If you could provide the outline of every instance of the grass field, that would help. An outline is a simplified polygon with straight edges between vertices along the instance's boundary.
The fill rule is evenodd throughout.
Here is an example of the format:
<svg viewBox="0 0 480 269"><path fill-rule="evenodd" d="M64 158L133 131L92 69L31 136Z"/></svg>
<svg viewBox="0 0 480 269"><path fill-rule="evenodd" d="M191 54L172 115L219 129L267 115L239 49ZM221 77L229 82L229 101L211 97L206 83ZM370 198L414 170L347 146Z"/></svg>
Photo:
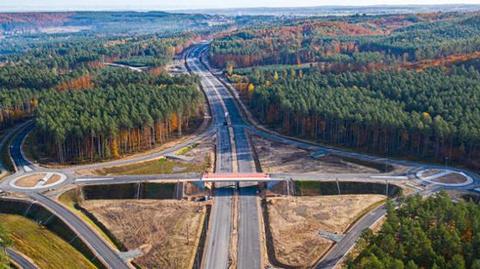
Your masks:
<svg viewBox="0 0 480 269"><path fill-rule="evenodd" d="M0 221L11 234L14 243L13 247L33 260L36 265L43 269L54 269L63 268L80 269L97 268L79 252L65 241L53 233L34 222L21 216L6 214L0 214Z"/></svg>
<svg viewBox="0 0 480 269"><path fill-rule="evenodd" d="M162 158L156 160L133 164L124 166L110 167L101 169L96 171L97 174L102 175L135 175L158 174L186 173L189 172L204 172L207 168L207 161L203 164L188 162L176 161Z"/></svg>

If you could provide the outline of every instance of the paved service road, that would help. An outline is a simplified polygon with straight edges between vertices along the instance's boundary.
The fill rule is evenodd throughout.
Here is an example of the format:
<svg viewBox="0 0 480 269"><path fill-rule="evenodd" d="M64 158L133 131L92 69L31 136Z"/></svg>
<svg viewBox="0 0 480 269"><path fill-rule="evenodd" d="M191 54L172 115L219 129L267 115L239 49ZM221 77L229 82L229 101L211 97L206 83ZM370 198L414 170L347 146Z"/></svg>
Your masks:
<svg viewBox="0 0 480 269"><path fill-rule="evenodd" d="M341 240L334 245L334 246L321 261L317 264L316 269L333 269L336 265L355 244L357 240L365 229L366 228L370 227L383 216L386 214L386 210L385 206L381 206L376 209L368 213L355 224L345 235Z"/></svg>
<svg viewBox="0 0 480 269"><path fill-rule="evenodd" d="M37 193L31 193L30 197L39 203L44 206L61 219L74 230L77 234L90 248L104 264L113 269L128 269L129 267L120 257L117 252L110 248L104 240L96 233L89 228L80 218L70 211L44 195Z"/></svg>
<svg viewBox="0 0 480 269"><path fill-rule="evenodd" d="M7 248L6 250L7 254L12 261L17 265L18 265L23 269L37 269L39 268L21 254L15 250L11 249L12 248Z"/></svg>
<svg viewBox="0 0 480 269"><path fill-rule="evenodd" d="M29 122L23 126L19 132L14 138L11 144L10 149L10 154L14 162L17 171L22 172L31 172L38 168L25 158L22 151L21 146L27 134L31 131L33 127L33 123Z"/></svg>

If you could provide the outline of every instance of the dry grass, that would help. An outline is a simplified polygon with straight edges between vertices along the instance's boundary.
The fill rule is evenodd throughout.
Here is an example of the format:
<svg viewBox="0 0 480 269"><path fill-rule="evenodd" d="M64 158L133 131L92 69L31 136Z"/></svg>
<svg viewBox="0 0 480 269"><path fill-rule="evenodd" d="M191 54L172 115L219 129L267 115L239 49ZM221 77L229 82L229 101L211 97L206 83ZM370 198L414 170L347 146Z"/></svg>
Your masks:
<svg viewBox="0 0 480 269"><path fill-rule="evenodd" d="M144 255L135 259L134 262L143 268L192 268L193 260L197 247L206 211L204 203L170 200L96 200L83 202L81 206L88 210L101 222L130 250L139 248L143 251Z"/></svg>
<svg viewBox="0 0 480 269"><path fill-rule="evenodd" d="M20 187L34 187L47 175L44 173L38 173L40 174L35 174L22 177L18 180L14 184Z"/></svg>
<svg viewBox="0 0 480 269"><path fill-rule="evenodd" d="M387 198L382 195L339 195L337 196L305 197L290 197L272 198L268 199L268 212L270 221L269 225L272 235L275 254L278 261L284 264L300 268L309 268L326 252L333 242L319 235L319 231L326 231L331 233L342 234L354 222L372 206L377 204Z"/></svg>
<svg viewBox="0 0 480 269"><path fill-rule="evenodd" d="M312 158L309 152L292 146L270 141L254 136L253 135L252 141L257 153L263 171L281 173L285 172L294 173L312 173L316 172L331 173L374 173L378 172L376 169L344 161L341 158L333 156L327 156L316 159Z"/></svg>
<svg viewBox="0 0 480 269"><path fill-rule="evenodd" d="M66 268L79 269L96 268L90 261L72 246L58 236L33 221L18 215L0 214L0 221L7 230L10 231L14 243L13 247L33 260L36 265L43 269L51 269Z"/></svg>

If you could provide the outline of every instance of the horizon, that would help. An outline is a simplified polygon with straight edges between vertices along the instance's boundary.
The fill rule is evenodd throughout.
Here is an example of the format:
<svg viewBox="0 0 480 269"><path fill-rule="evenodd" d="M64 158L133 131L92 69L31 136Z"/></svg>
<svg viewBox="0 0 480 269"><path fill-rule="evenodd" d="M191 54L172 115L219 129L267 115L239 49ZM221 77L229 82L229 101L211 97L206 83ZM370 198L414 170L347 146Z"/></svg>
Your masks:
<svg viewBox="0 0 480 269"><path fill-rule="evenodd" d="M87 3L80 6L63 6L43 4L32 6L33 2L24 6L9 4L0 4L0 12L4 13L9 12L17 13L28 12L69 12L96 11L100 12L104 11L113 12L117 11L122 12L130 11L135 12L168 12L212 10L229 10L270 9L319 8L333 8L337 7L344 8L373 8L378 7L388 8L427 7L476 6L480 6L480 0L466 1L462 1L451 3L451 1L445 2L441 1L436 3L430 3L430 0L412 3L370 3L370 0L365 0L368 2L360 2L340 4L317 4L305 5L301 4L297 5L273 5L266 3L262 5L224 6L185 7L181 4L174 7L165 7L145 5L136 5L126 4L114 5L113 4L93 7Z"/></svg>

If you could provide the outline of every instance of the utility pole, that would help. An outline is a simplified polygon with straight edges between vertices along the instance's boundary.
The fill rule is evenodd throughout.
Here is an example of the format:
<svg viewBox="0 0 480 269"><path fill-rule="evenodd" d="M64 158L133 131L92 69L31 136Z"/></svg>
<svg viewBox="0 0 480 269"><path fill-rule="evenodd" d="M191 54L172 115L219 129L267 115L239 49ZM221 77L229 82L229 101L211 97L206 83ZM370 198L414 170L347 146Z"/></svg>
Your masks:
<svg viewBox="0 0 480 269"><path fill-rule="evenodd" d="M339 185L339 181L337 177L336 180L337 187L338 193L338 195L341 195L340 186Z"/></svg>
<svg viewBox="0 0 480 269"><path fill-rule="evenodd" d="M388 197L389 192L388 191L388 178L386 181L386 196Z"/></svg>
<svg viewBox="0 0 480 269"><path fill-rule="evenodd" d="M287 196L290 196L290 180L292 179L288 180L287 178L286 182L287 194Z"/></svg>

